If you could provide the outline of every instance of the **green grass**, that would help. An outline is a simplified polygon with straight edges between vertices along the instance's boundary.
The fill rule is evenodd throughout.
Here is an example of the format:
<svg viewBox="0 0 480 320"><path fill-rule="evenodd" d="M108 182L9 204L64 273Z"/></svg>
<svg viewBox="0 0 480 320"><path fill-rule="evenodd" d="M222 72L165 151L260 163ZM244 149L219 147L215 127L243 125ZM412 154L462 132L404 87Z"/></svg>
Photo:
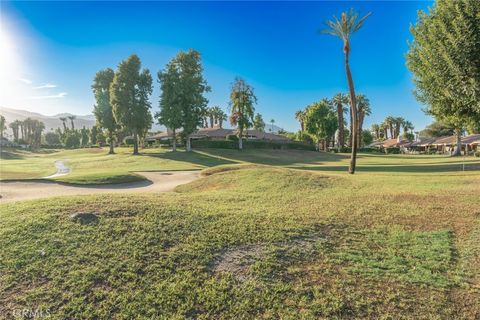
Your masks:
<svg viewBox="0 0 480 320"><path fill-rule="evenodd" d="M364 318L474 319L480 316L480 207L480 171L458 172L458 159L439 157L361 156L361 168L383 168L361 171L353 176L330 168L348 163L342 156L307 153L259 152L247 162L248 153L205 151L181 159L177 165L212 167L205 160L224 162L223 166L207 169L203 178L177 188L175 193L144 195L110 195L56 198L1 205L0 214L0 313L9 315L14 309L37 308L50 311L53 319L75 318L80 319L104 318L213 319L251 318L314 319ZM71 214L79 211L97 213L99 220L82 223L70 218ZM395 169L395 163L406 167L437 166L450 168L436 173L420 168L416 171ZM201 162L188 162L192 157L203 157ZM164 160L161 154L152 157Z"/></svg>
<svg viewBox="0 0 480 320"><path fill-rule="evenodd" d="M70 183L85 184L99 184L129 182L145 179L140 175L134 173L140 171L191 170L202 169L221 165L244 164L259 164L318 171L344 174L348 168L349 158L348 154L336 154L294 150L246 150L242 151L221 149L200 149L191 153L179 152L172 152L168 150L155 148L142 150L142 154L134 157L129 148L116 148L116 155L108 155L106 149L85 149L54 151L36 153L7 150L2 152L2 159L0 163L0 179L26 179L41 178L55 173L54 160L63 160L72 170L70 174L54 178L54 180ZM428 173L457 174L464 169L468 172L480 170L480 159L472 157L459 158L444 156L410 155L390 155L360 154L358 158L358 173L373 173L390 175L399 173L422 174Z"/></svg>

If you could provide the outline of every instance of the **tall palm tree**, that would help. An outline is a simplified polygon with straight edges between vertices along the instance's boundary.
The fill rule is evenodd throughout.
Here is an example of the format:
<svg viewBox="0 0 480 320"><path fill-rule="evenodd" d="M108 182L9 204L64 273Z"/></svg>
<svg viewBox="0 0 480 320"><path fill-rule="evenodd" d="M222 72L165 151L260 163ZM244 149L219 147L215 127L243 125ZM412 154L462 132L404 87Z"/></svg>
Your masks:
<svg viewBox="0 0 480 320"><path fill-rule="evenodd" d="M295 118L300 124L302 134L304 131L304 125L305 115L304 110L298 110L295 114Z"/></svg>
<svg viewBox="0 0 480 320"><path fill-rule="evenodd" d="M76 118L76 116L74 115L70 115L72 116L68 116L69 121L70 120L71 124L71 128L72 130L76 129L74 127L74 121Z"/></svg>
<svg viewBox="0 0 480 320"><path fill-rule="evenodd" d="M237 77L232 85L230 96L230 110L231 112L230 121L233 126L237 126L237 132L239 145L239 149L243 150L243 132L252 126L255 110L254 106L257 102L257 99L254 93L254 89L242 79Z"/></svg>
<svg viewBox="0 0 480 320"><path fill-rule="evenodd" d="M403 129L403 130L405 133L410 132L414 130L414 126L413 125L410 121L406 120L407 121L404 121L402 125Z"/></svg>
<svg viewBox="0 0 480 320"><path fill-rule="evenodd" d="M356 124L357 126L357 107L354 84L349 64L350 44L350 38L352 34L356 32L362 27L363 23L368 17L370 13L360 18L358 13L352 9L348 12L342 12L340 19L334 16L333 20L327 21L326 24L328 28L322 31L324 33L339 37L343 42L343 49L345 61L345 68L349 91L351 112L353 116L353 129L351 134L352 140L352 151L349 169L349 174L354 174L356 165L357 142L358 138Z"/></svg>
<svg viewBox="0 0 480 320"><path fill-rule="evenodd" d="M400 130L403 125L403 124L405 121L405 119L401 117L396 117L395 119L394 117L395 131L395 138L398 138L400 135Z"/></svg>
<svg viewBox="0 0 480 320"><path fill-rule="evenodd" d="M357 147L360 147L363 128L363 125L365 117L371 115L370 103L368 98L365 95L361 94L362 95L357 95L357 109L358 115L357 119L358 123L357 128L357 133L359 138L357 141Z"/></svg>
<svg viewBox="0 0 480 320"><path fill-rule="evenodd" d="M392 139L395 138L394 129L395 118L391 116L387 116L384 120L384 124L388 127L390 134L390 136Z"/></svg>
<svg viewBox="0 0 480 320"><path fill-rule="evenodd" d="M17 143L19 139L19 130L21 121L17 120L15 120L9 124L9 126L12 130L13 134L13 141Z"/></svg>
<svg viewBox="0 0 480 320"><path fill-rule="evenodd" d="M272 126L270 130L272 133L274 130L274 126L275 120L273 119L271 119L270 122Z"/></svg>
<svg viewBox="0 0 480 320"><path fill-rule="evenodd" d="M375 138L375 140L379 140L380 138L380 134L381 126L378 124L372 124L371 129L371 130L374 134Z"/></svg>
<svg viewBox="0 0 480 320"><path fill-rule="evenodd" d="M67 129L66 123L67 119L66 117L65 117L60 117L59 120L62 121L62 122L64 129L64 133Z"/></svg>
<svg viewBox="0 0 480 320"><path fill-rule="evenodd" d="M385 121L383 122L379 125L380 127L380 134L383 135L384 140L385 139L388 139L388 128L389 128L386 122Z"/></svg>
<svg viewBox="0 0 480 320"><path fill-rule="evenodd" d="M338 145L339 147L343 147L345 143L345 134L344 121L345 123L344 117L344 113L347 109L345 107L348 103L348 96L342 93L337 93L332 99L332 103L336 106L337 112L338 128L339 132L338 137Z"/></svg>

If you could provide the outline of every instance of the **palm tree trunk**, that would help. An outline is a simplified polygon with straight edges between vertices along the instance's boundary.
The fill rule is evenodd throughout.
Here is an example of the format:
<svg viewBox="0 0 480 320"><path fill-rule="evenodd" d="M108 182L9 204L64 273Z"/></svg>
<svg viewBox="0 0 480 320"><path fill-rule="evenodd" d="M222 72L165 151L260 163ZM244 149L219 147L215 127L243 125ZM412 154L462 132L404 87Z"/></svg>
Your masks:
<svg viewBox="0 0 480 320"><path fill-rule="evenodd" d="M352 131L351 138L352 150L350 164L348 172L351 174L355 173L356 164L357 146L357 141L358 135L356 134L357 128L357 114L356 99L354 85L349 65L349 43L347 42L344 49L345 55L345 65L347 80L348 82L351 108L352 122Z"/></svg>
<svg viewBox="0 0 480 320"><path fill-rule="evenodd" d="M176 149L176 130L174 129L172 129L172 151L174 151L175 153Z"/></svg>
<svg viewBox="0 0 480 320"><path fill-rule="evenodd" d="M353 139L352 140L353 128L353 116L351 107L349 111L350 115L350 132L349 147L352 147L352 143Z"/></svg>
<svg viewBox="0 0 480 320"><path fill-rule="evenodd" d="M114 146L113 135L113 131L111 130L109 130L109 154L114 154Z"/></svg>

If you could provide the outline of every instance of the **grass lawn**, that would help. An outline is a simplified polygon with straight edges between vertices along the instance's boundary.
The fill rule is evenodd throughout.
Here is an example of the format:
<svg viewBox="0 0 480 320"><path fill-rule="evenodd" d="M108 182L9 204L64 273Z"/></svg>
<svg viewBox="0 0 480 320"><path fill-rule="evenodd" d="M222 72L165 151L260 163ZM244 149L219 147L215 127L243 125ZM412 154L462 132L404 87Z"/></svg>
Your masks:
<svg viewBox="0 0 480 320"><path fill-rule="evenodd" d="M243 163L249 163L269 165L300 169L325 171L344 174L348 166L349 158L347 154L334 154L295 150L251 150L199 149L192 153L178 152L155 148L142 150L142 155L132 156L130 148L116 148L116 155L108 155L106 149L83 149L58 151L54 150L46 150L40 153L6 150L2 151L2 158L0 162L0 179L31 179L44 177L55 173L54 160L62 160L71 168L71 172L65 176L60 176L52 179L59 181L80 184L96 184L115 183L135 181L145 179L140 175L134 173L140 171L189 170L196 170L221 165L227 165ZM408 172L413 174L420 173L457 172L462 169L463 158L455 158L444 156L433 156L419 155L415 156L397 155L391 155L387 157L383 155L363 154L358 157L359 172L372 172L389 174L393 172ZM465 171L480 170L480 159L468 156L465 160Z"/></svg>
<svg viewBox="0 0 480 320"><path fill-rule="evenodd" d="M478 319L480 314L480 171L478 159L467 159L466 173L461 171L461 158L430 156L395 156L360 155L358 175L345 174L347 156L294 151L267 151L201 150L191 155L154 150L140 157L119 154L128 164L100 153L90 155L97 163L89 168L103 172L97 167L103 161L109 172L125 172L130 167L140 170L186 169L205 168L205 177L177 188L177 192L147 195L112 195L67 197L0 205L0 314L8 314L17 309L36 308L49 311L53 319L130 319L134 318L163 319L243 319L247 318L318 319L359 318L392 319ZM74 172L87 169L85 152L65 151ZM95 213L91 219L72 219L71 215L80 212Z"/></svg>

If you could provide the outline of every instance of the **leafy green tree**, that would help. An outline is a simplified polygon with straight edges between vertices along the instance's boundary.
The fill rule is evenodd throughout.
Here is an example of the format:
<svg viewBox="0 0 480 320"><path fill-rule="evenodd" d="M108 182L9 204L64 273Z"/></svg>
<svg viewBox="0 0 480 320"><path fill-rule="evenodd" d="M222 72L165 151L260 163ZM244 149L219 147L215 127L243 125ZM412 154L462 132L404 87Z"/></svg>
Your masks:
<svg viewBox="0 0 480 320"><path fill-rule="evenodd" d="M177 73L169 72L173 80L178 76L178 81L172 84L175 88L171 89L173 100L168 100L171 105L172 110L178 110L181 120L180 125L183 130L181 136L186 142L186 152L191 151L191 134L196 131L198 127L204 125L204 119L206 107L208 101L203 95L211 90L203 76L203 67L201 63L201 56L199 52L191 49L186 52L179 52L174 59L170 62L171 68L175 68ZM170 126L178 127L177 118L172 119Z"/></svg>
<svg viewBox="0 0 480 320"><path fill-rule="evenodd" d="M336 107L337 111L338 133L338 147L340 148L344 146L345 144L345 125L344 114L347 110L348 109L344 107L349 103L348 96L342 93L338 93L332 98L332 102Z"/></svg>
<svg viewBox="0 0 480 320"><path fill-rule="evenodd" d="M97 125L95 125L91 128L90 133L90 141L92 145L96 145L97 143L97 139L98 129Z"/></svg>
<svg viewBox="0 0 480 320"><path fill-rule="evenodd" d="M75 149L80 147L81 143L81 133L77 130L68 130L66 134L65 135L65 139L64 143L66 148L71 149Z"/></svg>
<svg viewBox="0 0 480 320"><path fill-rule="evenodd" d="M410 29L414 37L407 55L407 66L412 71L416 88L415 93L418 101L426 105L425 111L440 121L454 126L457 139L457 146L454 155L461 155L461 131L470 120L480 122L480 61L479 57L480 45L480 0L464 0L460 1L438 0L428 12L420 11L416 25Z"/></svg>
<svg viewBox="0 0 480 320"><path fill-rule="evenodd" d="M0 138L3 139L4 133L4 132L6 129L6 121L4 116L2 115L0 115Z"/></svg>
<svg viewBox="0 0 480 320"><path fill-rule="evenodd" d="M152 78L148 69L141 70L141 61L135 54L120 63L113 79L110 89L110 103L112 107L114 118L118 124L129 131L133 134L134 144L133 154L138 156L138 134L151 127L152 117L150 111L151 106L149 100L149 96L152 92Z"/></svg>
<svg viewBox="0 0 480 320"><path fill-rule="evenodd" d="M419 133L420 137L429 138L441 137L446 136L450 136L454 134L455 130L454 126L439 121L435 121L429 125L423 130L422 129Z"/></svg>
<svg viewBox="0 0 480 320"><path fill-rule="evenodd" d="M354 84L349 64L350 46L350 39L351 35L359 30L362 26L364 22L368 17L370 13L359 19L359 14L352 9L348 12L342 12L340 19L334 16L334 19L326 22L328 28L322 32L339 37L343 42L343 50L344 54L346 75L349 89L350 103L352 118L351 142L352 148L351 160L350 162L349 171L350 175L355 173L357 148L358 133L357 124L357 105Z"/></svg>
<svg viewBox="0 0 480 320"><path fill-rule="evenodd" d="M319 149L327 150L327 142L331 140L335 133L338 127L338 122L336 113L333 109L330 104L325 101L321 101L311 105L306 108L305 113L305 128L308 133L315 139L318 144ZM320 144L324 144L322 148L320 148Z"/></svg>
<svg viewBox="0 0 480 320"><path fill-rule="evenodd" d="M241 78L237 77L232 85L230 95L230 113L231 111L230 121L232 125L237 127L237 132L239 149L243 150L243 132L253 125L253 119L255 110L254 106L257 102L257 98L254 93L254 89Z"/></svg>
<svg viewBox="0 0 480 320"><path fill-rule="evenodd" d="M103 128L98 128L97 136L97 143L100 147L104 145L106 142L106 138L102 129Z"/></svg>
<svg viewBox="0 0 480 320"><path fill-rule="evenodd" d="M255 129L263 132L265 129L265 123L261 114L260 113L256 113L256 114L253 121L253 128Z"/></svg>
<svg viewBox="0 0 480 320"><path fill-rule="evenodd" d="M92 88L96 102L93 112L98 126L107 130L110 143L109 154L114 154L114 138L118 126L115 119L110 101L110 88L114 78L114 71L109 68L98 71L95 76ZM92 139L92 144L96 144L96 138L94 143Z"/></svg>
<svg viewBox="0 0 480 320"><path fill-rule="evenodd" d="M373 141L373 137L372 133L368 130L363 130L362 133L362 145L368 145L372 143Z"/></svg>
<svg viewBox="0 0 480 320"><path fill-rule="evenodd" d="M158 72L158 80L160 84L160 88L161 92L159 105L160 111L155 114L158 123L165 126L172 131L172 147L173 151L176 151L176 139L177 141L176 133L183 123L183 110L180 98L182 94L180 85L181 77L177 59L175 58L167 64L164 70Z"/></svg>

